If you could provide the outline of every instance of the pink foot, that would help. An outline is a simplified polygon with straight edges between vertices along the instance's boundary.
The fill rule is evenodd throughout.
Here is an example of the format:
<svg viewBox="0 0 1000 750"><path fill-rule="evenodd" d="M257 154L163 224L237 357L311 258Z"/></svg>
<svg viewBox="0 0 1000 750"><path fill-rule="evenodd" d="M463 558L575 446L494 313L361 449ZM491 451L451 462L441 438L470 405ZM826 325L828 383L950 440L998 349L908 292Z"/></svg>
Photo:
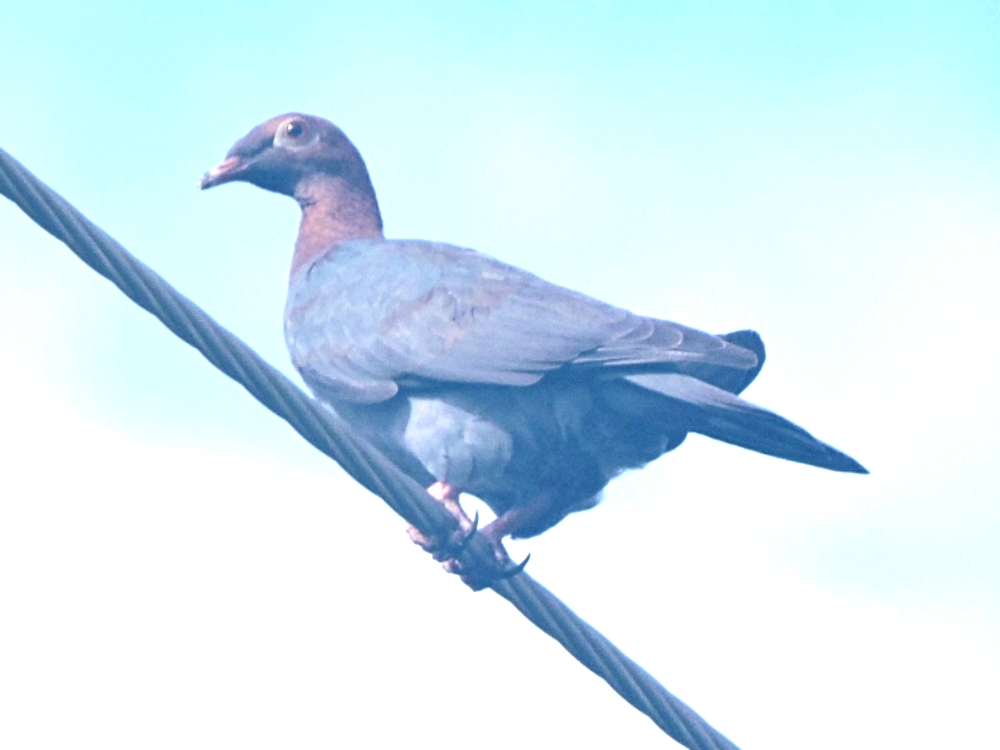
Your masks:
<svg viewBox="0 0 1000 750"><path fill-rule="evenodd" d="M438 481L428 487L428 493L442 504L457 521L459 529L446 540L425 535L415 527L409 525L407 532L412 541L440 561L447 572L459 575L462 581L475 591L488 587L499 581L513 576L521 572L527 563L530 555L518 565L513 565L502 543L503 537L509 534L511 525L524 513L506 513L485 527L481 532L492 545L496 565L463 565L457 557L476 532L478 521L478 513L475 520L470 520L459 503L460 490L449 484Z"/></svg>
<svg viewBox="0 0 1000 750"><path fill-rule="evenodd" d="M456 520L462 530L467 533L472 531L476 525L466 514L460 504L459 499L461 491L453 486L443 482L437 481L427 488L428 493L442 504Z"/></svg>
<svg viewBox="0 0 1000 750"><path fill-rule="evenodd" d="M413 542L429 553L438 561L446 561L458 555L475 532L478 524L478 514L475 520L470 520L462 508L459 501L460 491L451 485L438 481L428 487L428 493L445 507L458 524L459 529L447 539L426 535L412 525L407 527L407 533Z"/></svg>

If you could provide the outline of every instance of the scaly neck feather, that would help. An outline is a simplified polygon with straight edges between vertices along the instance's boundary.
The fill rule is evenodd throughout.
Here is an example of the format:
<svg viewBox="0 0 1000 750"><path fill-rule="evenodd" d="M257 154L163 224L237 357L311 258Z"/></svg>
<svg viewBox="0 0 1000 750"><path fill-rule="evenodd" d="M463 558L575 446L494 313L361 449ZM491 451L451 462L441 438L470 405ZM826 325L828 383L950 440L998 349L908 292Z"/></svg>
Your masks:
<svg viewBox="0 0 1000 750"><path fill-rule="evenodd" d="M366 172L360 175L337 176L321 173L304 178L296 187L294 196L302 210L300 228L292 261L291 276L314 261L328 250L343 241L357 239L383 238L382 221L374 191Z"/></svg>

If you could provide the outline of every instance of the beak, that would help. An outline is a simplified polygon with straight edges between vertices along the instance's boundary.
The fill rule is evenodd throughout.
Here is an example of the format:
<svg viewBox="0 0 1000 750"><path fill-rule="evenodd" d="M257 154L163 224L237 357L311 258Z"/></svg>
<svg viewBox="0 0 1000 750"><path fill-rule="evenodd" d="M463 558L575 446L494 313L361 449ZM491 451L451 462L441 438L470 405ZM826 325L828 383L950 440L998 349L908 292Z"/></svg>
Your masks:
<svg viewBox="0 0 1000 750"><path fill-rule="evenodd" d="M222 163L206 172L202 177L200 183L200 188L204 190L226 182L240 179L241 174L245 172L248 165L244 160L237 156L232 156L225 159Z"/></svg>

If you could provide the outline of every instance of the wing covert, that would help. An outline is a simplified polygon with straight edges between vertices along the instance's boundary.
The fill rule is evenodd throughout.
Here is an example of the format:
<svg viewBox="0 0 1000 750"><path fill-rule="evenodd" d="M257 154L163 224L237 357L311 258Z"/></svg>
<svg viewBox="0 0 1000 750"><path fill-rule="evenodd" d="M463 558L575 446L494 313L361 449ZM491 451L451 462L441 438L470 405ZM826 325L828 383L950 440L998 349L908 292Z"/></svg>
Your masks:
<svg viewBox="0 0 1000 750"><path fill-rule="evenodd" d="M642 317L565 288L471 250L443 244L417 241L352 241L337 246L292 281L286 311L286 337L293 361L310 385L338 398L367 402L385 400L404 387L445 382L524 386L533 384L549 372L564 367L594 370L660 371L675 363L694 362L748 370L758 361L753 353L715 336L669 322Z"/></svg>

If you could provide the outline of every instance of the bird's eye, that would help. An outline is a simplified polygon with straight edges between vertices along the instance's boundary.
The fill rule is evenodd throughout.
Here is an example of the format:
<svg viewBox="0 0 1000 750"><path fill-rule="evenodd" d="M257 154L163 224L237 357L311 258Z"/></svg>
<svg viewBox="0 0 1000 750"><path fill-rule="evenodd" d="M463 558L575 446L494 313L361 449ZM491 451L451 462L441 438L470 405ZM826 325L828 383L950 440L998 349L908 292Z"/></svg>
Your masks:
<svg viewBox="0 0 1000 750"><path fill-rule="evenodd" d="M285 121L278 128L275 134L274 141L274 146L299 147L311 143L314 139L311 129L306 121L297 118Z"/></svg>

